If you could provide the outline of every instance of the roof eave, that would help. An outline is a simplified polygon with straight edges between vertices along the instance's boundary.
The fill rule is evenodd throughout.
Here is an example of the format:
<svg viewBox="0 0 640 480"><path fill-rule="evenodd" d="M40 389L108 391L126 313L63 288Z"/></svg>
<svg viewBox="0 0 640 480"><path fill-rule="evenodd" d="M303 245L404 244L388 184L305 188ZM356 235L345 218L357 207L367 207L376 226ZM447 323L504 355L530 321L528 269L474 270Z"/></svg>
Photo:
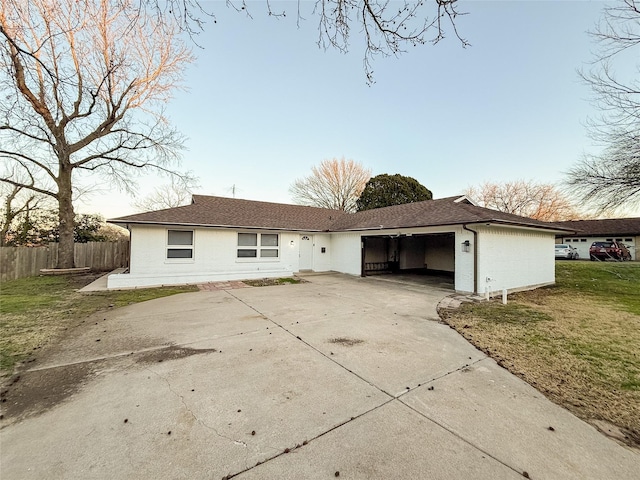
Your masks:
<svg viewBox="0 0 640 480"><path fill-rule="evenodd" d="M524 222L518 222L500 219L493 219L489 220L470 222L464 222L468 225L477 224L487 224L485 225L497 224L501 226L511 226L515 227L539 230L544 230L555 233L575 233L575 230L571 229L567 229L553 225L545 226L547 225L532 224Z"/></svg>
<svg viewBox="0 0 640 480"><path fill-rule="evenodd" d="M640 236L640 233L620 232L613 232L615 233L607 232L587 232L577 229L579 230L573 230L576 236L587 237L620 237L624 236L629 237Z"/></svg>
<svg viewBox="0 0 640 480"><path fill-rule="evenodd" d="M429 227L443 227L455 225L486 225L497 224L503 226L511 226L515 227L539 230L544 230L556 233L576 232L570 229L564 229L560 227L531 224L520 222L514 222L497 219L490 219L488 220L456 221L457 222L444 222L432 224L398 225L382 225L374 227L357 227L341 229L331 231L338 233L343 232L366 231L374 231L394 229L426 228Z"/></svg>
<svg viewBox="0 0 640 480"><path fill-rule="evenodd" d="M307 232L323 232L328 230L305 228L292 228L278 227L256 226L226 225L211 224L183 222L173 222L151 221L132 220L108 219L107 222L126 228L129 225L165 226L181 227L204 228L240 229L249 230L269 230L284 231Z"/></svg>
<svg viewBox="0 0 640 480"><path fill-rule="evenodd" d="M456 225L460 225L466 222L442 222L444 223L432 224L425 224L403 225L382 225L371 227L353 227L341 229L331 230L331 232L336 233L348 232L363 231L375 231L395 229L425 228L432 227L436 227Z"/></svg>
<svg viewBox="0 0 640 480"><path fill-rule="evenodd" d="M493 224L538 230L545 230L551 232L562 234L570 233L575 234L575 230L552 226L548 226L518 222L513 222L499 219L447 222L442 222L435 224L391 225L382 225L370 227L355 227L340 229L294 228L266 226L230 225L197 223L193 222L172 222L114 219L108 219L107 222L126 228L130 225L165 226L171 226L175 227L237 229L252 230L266 230L283 231L306 232L329 232L334 233L364 231L377 231L393 229L403 229L437 227L445 227L455 225L489 225Z"/></svg>

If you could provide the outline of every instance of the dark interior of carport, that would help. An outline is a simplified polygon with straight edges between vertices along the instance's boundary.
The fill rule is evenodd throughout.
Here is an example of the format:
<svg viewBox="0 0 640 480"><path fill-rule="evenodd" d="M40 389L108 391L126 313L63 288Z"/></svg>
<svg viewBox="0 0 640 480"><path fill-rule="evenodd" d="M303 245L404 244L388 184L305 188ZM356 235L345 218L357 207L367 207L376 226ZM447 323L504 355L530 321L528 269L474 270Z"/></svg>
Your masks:
<svg viewBox="0 0 640 480"><path fill-rule="evenodd" d="M455 233L440 233L439 234L371 235L362 237L362 276L386 274L391 275L414 275L431 276L453 280L455 269Z"/></svg>

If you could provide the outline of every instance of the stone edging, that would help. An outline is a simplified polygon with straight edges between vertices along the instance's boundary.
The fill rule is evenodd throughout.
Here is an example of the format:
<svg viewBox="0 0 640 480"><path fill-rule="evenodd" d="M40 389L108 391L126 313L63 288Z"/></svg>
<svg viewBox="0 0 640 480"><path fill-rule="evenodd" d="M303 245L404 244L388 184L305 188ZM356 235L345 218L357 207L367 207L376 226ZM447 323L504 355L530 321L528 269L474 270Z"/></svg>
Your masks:
<svg viewBox="0 0 640 480"><path fill-rule="evenodd" d="M437 311L440 311L442 309L455 309L459 308L462 303L480 302L485 300L484 298L476 295L471 294L467 295L463 294L453 294L446 297L439 302L437 306Z"/></svg>
<svg viewBox="0 0 640 480"><path fill-rule="evenodd" d="M54 269L40 269L40 275L55 275L74 274L87 273L91 271L91 267L76 267L78 268Z"/></svg>

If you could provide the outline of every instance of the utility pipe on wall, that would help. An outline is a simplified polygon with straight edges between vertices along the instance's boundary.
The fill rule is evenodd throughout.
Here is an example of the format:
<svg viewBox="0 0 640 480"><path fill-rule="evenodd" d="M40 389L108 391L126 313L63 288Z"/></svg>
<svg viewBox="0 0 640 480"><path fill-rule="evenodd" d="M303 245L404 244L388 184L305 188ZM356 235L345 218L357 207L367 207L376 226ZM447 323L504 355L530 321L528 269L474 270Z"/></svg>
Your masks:
<svg viewBox="0 0 640 480"><path fill-rule="evenodd" d="M463 223L463 229L472 232L474 236L473 246L474 264L473 268L474 282L474 293L478 295L478 250L477 246L478 238L478 232L467 227L467 225Z"/></svg>

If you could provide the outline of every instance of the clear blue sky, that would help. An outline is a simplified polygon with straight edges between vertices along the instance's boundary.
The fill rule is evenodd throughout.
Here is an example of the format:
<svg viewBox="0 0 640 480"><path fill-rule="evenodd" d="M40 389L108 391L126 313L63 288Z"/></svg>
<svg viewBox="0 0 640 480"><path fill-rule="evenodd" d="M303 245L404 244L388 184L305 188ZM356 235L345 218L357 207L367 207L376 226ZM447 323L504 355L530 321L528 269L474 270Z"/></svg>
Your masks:
<svg viewBox="0 0 640 480"><path fill-rule="evenodd" d="M233 184L238 198L291 203L288 187L295 179L304 176L323 159L343 156L360 162L374 174L395 173L412 176L433 191L435 198L459 194L467 187L487 180L500 182L521 179L557 183L563 180L563 173L587 151L597 151L583 126L588 116L598 114L589 102L590 90L580 82L576 70L588 64L594 46L586 32L599 20L604 2L572 1L478 1L463 3L460 9L470 13L458 19L458 30L472 45L463 49L452 32L438 44L412 48L401 57L379 58L373 63L376 84L367 86L362 62L363 48L355 29L348 54L317 48L317 18L310 14L313 2L301 2L307 19L297 29L295 20L296 2L272 2L274 10L286 8L287 19L268 18L262 2L250 3L253 20L227 9L223 2L204 2L218 17L217 24L209 24L197 39L204 49L194 48L197 58L186 74L187 91L178 93L166 110L171 120L188 138L182 168L194 171L203 187L196 193L230 196ZM131 196L95 195L79 210L98 212L110 218L134 212ZM141 196L163 181L152 177L141 180Z"/></svg>

